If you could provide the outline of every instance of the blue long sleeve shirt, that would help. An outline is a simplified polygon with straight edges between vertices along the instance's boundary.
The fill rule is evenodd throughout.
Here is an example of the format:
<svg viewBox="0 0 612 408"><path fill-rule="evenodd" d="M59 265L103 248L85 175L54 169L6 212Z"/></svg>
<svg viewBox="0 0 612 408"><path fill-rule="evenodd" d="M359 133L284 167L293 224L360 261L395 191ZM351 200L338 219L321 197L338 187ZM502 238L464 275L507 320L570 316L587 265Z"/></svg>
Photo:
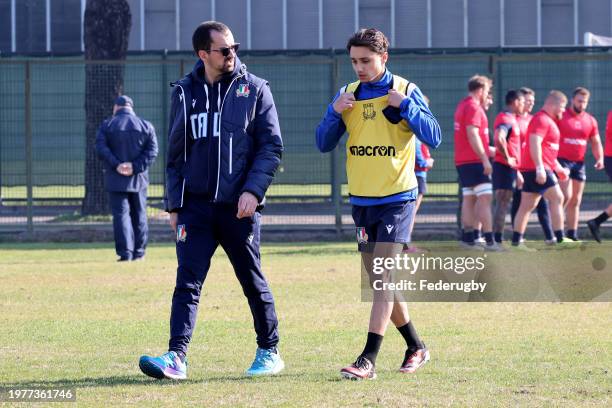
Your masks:
<svg viewBox="0 0 612 408"><path fill-rule="evenodd" d="M419 88L410 86L411 91L400 105L400 114L407 122L417 138L421 142L434 149L440 145L442 136L439 124L429 109ZM346 131L346 127L342 119L342 115L334 111L333 104L340 95L340 90L328 106L325 116L318 126L316 132L316 142L318 149L322 152L330 152L335 148ZM392 73L387 69L381 79L377 82L361 83L359 95L359 100L371 99L387 95L392 83L393 77ZM416 188L408 191L382 198L376 198L350 197L351 204L361 206L371 206L416 199L417 193Z"/></svg>

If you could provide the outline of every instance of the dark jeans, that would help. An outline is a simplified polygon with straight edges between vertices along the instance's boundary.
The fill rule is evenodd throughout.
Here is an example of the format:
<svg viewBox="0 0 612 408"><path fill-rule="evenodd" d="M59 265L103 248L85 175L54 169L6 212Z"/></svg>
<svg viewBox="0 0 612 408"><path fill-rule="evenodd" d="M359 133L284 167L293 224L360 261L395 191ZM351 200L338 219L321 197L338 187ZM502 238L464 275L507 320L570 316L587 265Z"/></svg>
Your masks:
<svg viewBox="0 0 612 408"><path fill-rule="evenodd" d="M177 279L172 301L169 349L186 353L195 325L202 286L205 280L211 264L211 258L219 244L227 254L249 304L257 337L257 345L262 348L273 348L279 341L278 324L273 297L266 280L261 270L260 257L260 214L256 212L252 218L236 219L237 207L229 205L213 204L202 198L188 194L183 207L178 214L176 251L178 262Z"/></svg>

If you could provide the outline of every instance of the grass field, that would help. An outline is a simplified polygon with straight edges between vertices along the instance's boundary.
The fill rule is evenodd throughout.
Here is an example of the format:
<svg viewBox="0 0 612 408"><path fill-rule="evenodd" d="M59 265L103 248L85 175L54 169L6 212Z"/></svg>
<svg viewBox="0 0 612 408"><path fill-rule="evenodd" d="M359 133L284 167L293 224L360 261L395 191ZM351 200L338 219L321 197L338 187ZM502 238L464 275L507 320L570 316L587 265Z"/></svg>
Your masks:
<svg viewBox="0 0 612 408"><path fill-rule="evenodd" d="M370 304L360 301L359 262L352 243L266 245L263 249L263 263L276 299L282 339L279 348L288 368L277 378L249 379L242 375L254 356L255 342L248 307L225 254L217 253L201 301L199 319L189 355L189 379L181 383L148 379L139 372L137 364L140 354L164 352L167 344L169 311L176 266L173 245L150 246L145 263L116 264L112 244L0 244L0 347L2 351L0 378L1 387L76 387L78 406L122 406L129 403L144 406L403 406L610 406L612 399L612 306L608 303L416 303L411 306L413 319L432 354L432 361L413 377L396 373L405 348L397 331L390 328L377 363L378 380L366 382L340 381L337 370L354 359L363 347Z"/></svg>

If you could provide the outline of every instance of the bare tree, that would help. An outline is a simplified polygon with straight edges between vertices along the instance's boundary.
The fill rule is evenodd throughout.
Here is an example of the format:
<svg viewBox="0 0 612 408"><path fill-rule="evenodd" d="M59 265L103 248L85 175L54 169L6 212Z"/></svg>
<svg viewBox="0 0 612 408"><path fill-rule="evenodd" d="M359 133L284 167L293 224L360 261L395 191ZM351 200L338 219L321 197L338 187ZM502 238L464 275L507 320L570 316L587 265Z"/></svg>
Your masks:
<svg viewBox="0 0 612 408"><path fill-rule="evenodd" d="M108 213L108 197L104 188L104 180L102 171L103 165L96 155L95 148L96 131L104 119L112 114L112 107L114 99L123 92L124 66L124 61L126 57L131 23L131 14L129 6L126 0L87 0L84 18L84 38L86 69L86 92L85 99L86 123L85 194L82 205L82 215L88 215ZM114 59L119 62L113 64Z"/></svg>

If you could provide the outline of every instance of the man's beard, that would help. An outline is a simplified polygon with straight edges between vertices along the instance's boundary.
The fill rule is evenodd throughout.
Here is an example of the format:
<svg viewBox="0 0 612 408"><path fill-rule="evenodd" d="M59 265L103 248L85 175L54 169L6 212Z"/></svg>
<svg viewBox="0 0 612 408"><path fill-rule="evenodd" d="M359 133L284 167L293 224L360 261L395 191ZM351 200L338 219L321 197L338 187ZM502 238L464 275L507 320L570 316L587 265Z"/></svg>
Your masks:
<svg viewBox="0 0 612 408"><path fill-rule="evenodd" d="M583 110L578 108L575 106L573 106L573 110L577 113L578 113L578 114L583 112Z"/></svg>
<svg viewBox="0 0 612 408"><path fill-rule="evenodd" d="M222 68L222 72L226 73L228 72L232 72L234 67L233 68L233 64L235 64L235 60L225 60Z"/></svg>

